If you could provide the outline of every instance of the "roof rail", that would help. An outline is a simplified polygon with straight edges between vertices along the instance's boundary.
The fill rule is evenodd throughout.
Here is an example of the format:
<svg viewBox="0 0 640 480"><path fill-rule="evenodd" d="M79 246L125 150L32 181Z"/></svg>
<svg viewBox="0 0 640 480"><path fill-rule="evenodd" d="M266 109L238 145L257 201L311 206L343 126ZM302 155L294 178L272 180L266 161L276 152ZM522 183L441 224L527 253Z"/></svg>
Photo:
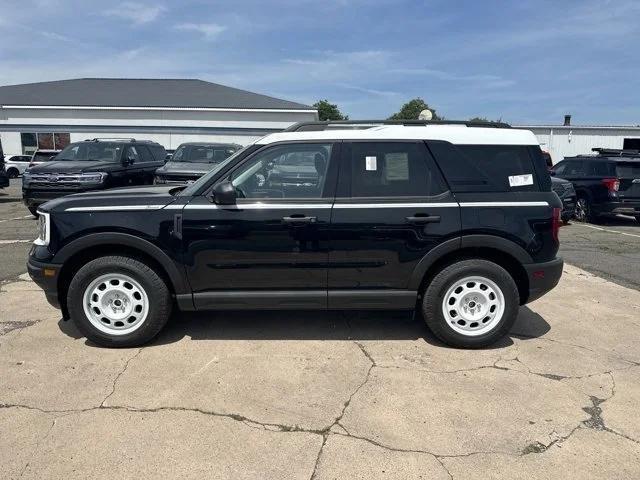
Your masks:
<svg viewBox="0 0 640 480"><path fill-rule="evenodd" d="M340 120L338 121L314 121L300 122L292 125L283 131L287 132L308 131L320 131L334 129L366 129L384 125L418 126L435 125L463 125L468 127L503 128L512 128L509 124L500 122L462 121L438 120Z"/></svg>
<svg viewBox="0 0 640 480"><path fill-rule="evenodd" d="M91 141L95 142L102 141L123 141L136 142L136 139L134 138L111 137L110 137L95 137L97 138L89 139L84 140L87 141Z"/></svg>
<svg viewBox="0 0 640 480"><path fill-rule="evenodd" d="M591 150L603 156L631 156L636 157L640 155L640 150L634 149L620 149L606 148L596 147Z"/></svg>

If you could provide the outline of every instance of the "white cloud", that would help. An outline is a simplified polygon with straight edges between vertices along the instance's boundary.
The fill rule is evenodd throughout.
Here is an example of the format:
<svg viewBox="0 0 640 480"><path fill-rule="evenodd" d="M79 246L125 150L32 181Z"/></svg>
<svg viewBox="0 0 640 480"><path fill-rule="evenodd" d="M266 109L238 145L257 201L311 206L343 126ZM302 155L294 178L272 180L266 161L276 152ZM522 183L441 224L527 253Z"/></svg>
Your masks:
<svg viewBox="0 0 640 480"><path fill-rule="evenodd" d="M215 23L202 24L190 23L183 23L174 26L175 30L192 31L197 32L203 35L207 39L214 39L224 31L226 30L226 27Z"/></svg>
<svg viewBox="0 0 640 480"><path fill-rule="evenodd" d="M118 17L129 21L136 25L139 25L151 22L157 19L166 9L164 6L158 5L151 6L135 2L123 2L115 7L107 10L103 12L103 15L108 16Z"/></svg>

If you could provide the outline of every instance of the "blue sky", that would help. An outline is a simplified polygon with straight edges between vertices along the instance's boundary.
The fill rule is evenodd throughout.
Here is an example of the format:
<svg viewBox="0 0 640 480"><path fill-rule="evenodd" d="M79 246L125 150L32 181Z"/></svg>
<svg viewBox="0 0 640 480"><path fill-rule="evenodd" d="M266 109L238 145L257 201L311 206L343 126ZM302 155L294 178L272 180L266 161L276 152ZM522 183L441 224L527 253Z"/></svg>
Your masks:
<svg viewBox="0 0 640 480"><path fill-rule="evenodd" d="M167 0L114 2L83 0L1 0L0 5L0 85L79 77L198 78L310 104L327 97L353 118L389 117L406 101L419 95L450 120L480 116L517 123L537 124L561 122L563 114L571 113L576 124L640 124L640 0L473 1L437 0L241 0L229 1Z"/></svg>

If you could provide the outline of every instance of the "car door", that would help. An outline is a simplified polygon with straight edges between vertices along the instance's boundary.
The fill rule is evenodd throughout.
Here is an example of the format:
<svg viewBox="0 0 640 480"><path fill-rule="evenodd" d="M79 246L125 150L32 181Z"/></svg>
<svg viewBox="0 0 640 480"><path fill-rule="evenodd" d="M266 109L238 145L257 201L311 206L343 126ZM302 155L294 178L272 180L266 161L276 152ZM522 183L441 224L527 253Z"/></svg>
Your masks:
<svg viewBox="0 0 640 480"><path fill-rule="evenodd" d="M423 141L376 142L344 142L342 149L338 188L331 221L328 284L329 308L413 308L417 294L409 288L411 277L421 259L431 250L445 241L459 236L460 228L459 207Z"/></svg>
<svg viewBox="0 0 640 480"><path fill-rule="evenodd" d="M141 146L135 145L128 145L124 151L125 179L125 184L139 185L144 183L143 169L144 165L143 159L141 153Z"/></svg>
<svg viewBox="0 0 640 480"><path fill-rule="evenodd" d="M336 156L339 152L339 145L331 142L313 143L300 142L266 146L243 161L218 182L231 181L238 195L235 206L215 205L206 195L193 198L184 209L182 223L186 271L194 294L194 304L198 309L251 308L325 308L327 293L328 231L337 173Z"/></svg>

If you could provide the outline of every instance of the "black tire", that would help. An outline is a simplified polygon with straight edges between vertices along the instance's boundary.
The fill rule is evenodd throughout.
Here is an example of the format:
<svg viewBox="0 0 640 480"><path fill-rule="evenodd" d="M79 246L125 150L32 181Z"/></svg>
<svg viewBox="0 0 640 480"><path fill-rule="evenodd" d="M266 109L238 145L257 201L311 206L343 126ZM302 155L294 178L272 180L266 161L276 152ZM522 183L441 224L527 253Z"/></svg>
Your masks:
<svg viewBox="0 0 640 480"><path fill-rule="evenodd" d="M29 211L33 216L37 218L38 216L37 211L37 207L36 207L31 206L27 207Z"/></svg>
<svg viewBox="0 0 640 480"><path fill-rule="evenodd" d="M15 168L12 167L7 170L7 175L10 179L17 178L19 175L19 171Z"/></svg>
<svg viewBox="0 0 640 480"><path fill-rule="evenodd" d="M161 330L169 319L172 307L171 295L165 282L157 272L144 263L133 258L120 256L106 256L92 260L79 269L73 277L69 286L67 296L67 303L70 316L81 333L89 340L99 345L107 347L129 347L140 346L152 340ZM148 312L138 328L130 333L120 335L116 335L103 332L91 323L84 310L83 299L85 291L93 281L105 274L119 274L124 274L130 277L140 285L148 297Z"/></svg>
<svg viewBox="0 0 640 480"><path fill-rule="evenodd" d="M456 262L442 269L432 280L427 287L423 297L422 306L422 311L426 324L435 336L448 345L459 348L481 348L492 344L501 338L511 329L518 315L520 299L518 289L511 275L502 267L492 262L481 259L469 259ZM445 317L442 306L448 290L458 281L472 276L485 278L493 282L500 290L504 298L504 311L502 315L488 331L475 336L466 335L456 331Z"/></svg>

